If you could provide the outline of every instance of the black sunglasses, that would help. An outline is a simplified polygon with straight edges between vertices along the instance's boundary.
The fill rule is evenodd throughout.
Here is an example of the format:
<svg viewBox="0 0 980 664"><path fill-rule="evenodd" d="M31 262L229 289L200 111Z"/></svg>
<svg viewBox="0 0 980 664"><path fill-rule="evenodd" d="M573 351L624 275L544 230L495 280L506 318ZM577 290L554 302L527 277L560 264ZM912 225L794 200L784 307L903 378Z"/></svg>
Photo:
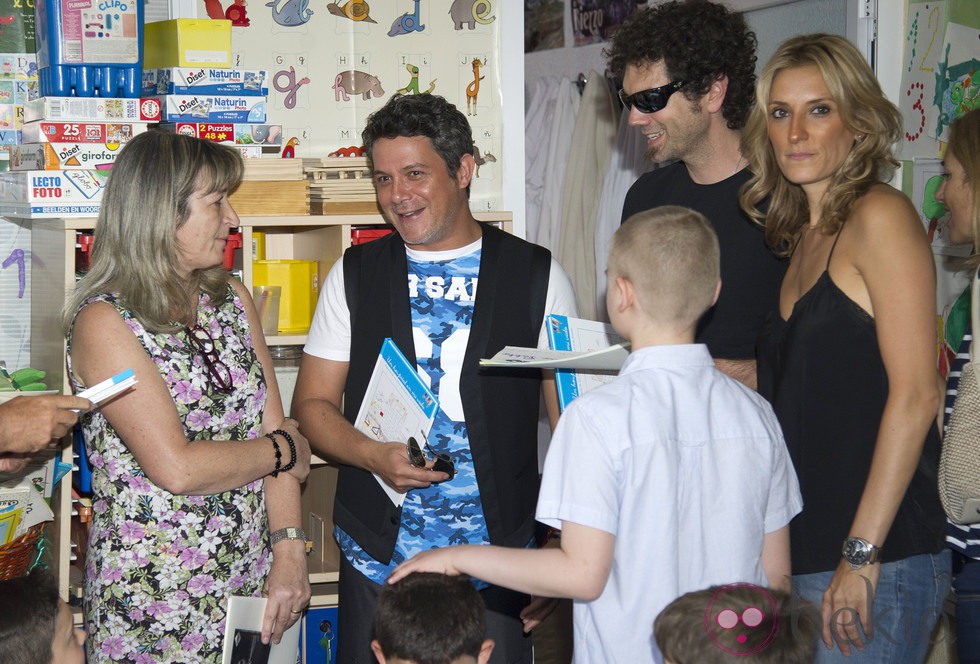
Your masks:
<svg viewBox="0 0 980 664"><path fill-rule="evenodd" d="M656 112L662 109L666 106L671 95L685 85L686 81L675 81L662 86L640 91L628 96L623 89L619 89L618 96L625 108L629 109L635 106L641 113L648 114Z"/></svg>
<svg viewBox="0 0 980 664"><path fill-rule="evenodd" d="M233 388L233 383L231 373L228 367L220 358L212 338L206 329L197 324L191 328L186 328L190 342L204 362L217 390L229 394Z"/></svg>
<svg viewBox="0 0 980 664"><path fill-rule="evenodd" d="M425 439L425 449L436 459L432 470L448 474L450 480L455 476L455 465L448 455L435 452ZM417 468L424 468L428 460L421 448L417 440L413 437L409 437L407 443L407 447L410 463Z"/></svg>

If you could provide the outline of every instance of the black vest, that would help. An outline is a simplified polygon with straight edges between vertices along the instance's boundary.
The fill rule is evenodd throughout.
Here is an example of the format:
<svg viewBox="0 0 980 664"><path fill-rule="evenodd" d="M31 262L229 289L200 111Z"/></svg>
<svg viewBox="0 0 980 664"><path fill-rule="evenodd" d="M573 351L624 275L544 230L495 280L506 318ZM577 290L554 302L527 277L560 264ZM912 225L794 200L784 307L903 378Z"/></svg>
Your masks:
<svg viewBox="0 0 980 664"><path fill-rule="evenodd" d="M550 271L550 252L488 225L483 224L483 243L474 313L460 381L461 398L481 499L492 544L522 548L533 538L534 514L538 489L537 440L541 370L480 369L479 359L492 356L506 345L536 347L543 318ZM384 338L391 337L412 365L416 367L409 300L405 246L396 232L384 238L348 249L344 256L344 276L347 302L351 313L351 351L344 397L344 413L349 422L355 420ZM375 559L387 564L393 552L401 516L368 470L341 465L334 510L334 521Z"/></svg>

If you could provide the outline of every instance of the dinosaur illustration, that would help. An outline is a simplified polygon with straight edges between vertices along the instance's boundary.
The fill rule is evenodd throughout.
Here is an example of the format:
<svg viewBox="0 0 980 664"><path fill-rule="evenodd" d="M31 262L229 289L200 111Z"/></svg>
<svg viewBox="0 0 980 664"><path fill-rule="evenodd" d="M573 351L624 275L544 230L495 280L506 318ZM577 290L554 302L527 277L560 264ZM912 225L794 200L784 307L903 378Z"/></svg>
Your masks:
<svg viewBox="0 0 980 664"><path fill-rule="evenodd" d="M342 5L338 4L337 0L335 0L327 5L327 9L330 14L337 16L344 17L356 22L362 21L369 23L377 23L374 19L369 16L369 4L364 0L348 0Z"/></svg>
<svg viewBox="0 0 980 664"><path fill-rule="evenodd" d="M485 75L480 77L480 69L483 64L478 58L474 58L471 62L474 80L469 83L466 88L467 115L476 115L478 94L481 80L485 79Z"/></svg>
<svg viewBox="0 0 980 664"><path fill-rule="evenodd" d="M493 9L489 0L454 0L450 8L449 13L453 21L455 30L462 30L464 23L471 30L475 29L477 23L485 25L493 22L497 17L489 15Z"/></svg>
<svg viewBox="0 0 980 664"><path fill-rule="evenodd" d="M413 12L407 12L399 17L393 22L387 36L395 36L409 33L415 31L423 31L425 27L420 21L420 0L414 0L414 8Z"/></svg>
<svg viewBox="0 0 980 664"><path fill-rule="evenodd" d="M314 12L309 7L309 0L286 0L281 7L277 8L278 0L272 0L264 5L272 8L272 17L276 23L285 27L294 27L304 24L309 21Z"/></svg>
<svg viewBox="0 0 980 664"><path fill-rule="evenodd" d="M482 154L480 150L474 142L473 149L473 154L476 166L474 174L474 178L479 176L480 165L481 166L488 162L496 162L497 158L492 154L488 152L486 154Z"/></svg>
<svg viewBox="0 0 980 664"><path fill-rule="evenodd" d="M397 94L420 94L418 79L420 71L418 67L412 64L406 64L406 68L411 75L410 82L403 88L397 90ZM432 93L435 87L436 79L433 79L430 83L426 93Z"/></svg>

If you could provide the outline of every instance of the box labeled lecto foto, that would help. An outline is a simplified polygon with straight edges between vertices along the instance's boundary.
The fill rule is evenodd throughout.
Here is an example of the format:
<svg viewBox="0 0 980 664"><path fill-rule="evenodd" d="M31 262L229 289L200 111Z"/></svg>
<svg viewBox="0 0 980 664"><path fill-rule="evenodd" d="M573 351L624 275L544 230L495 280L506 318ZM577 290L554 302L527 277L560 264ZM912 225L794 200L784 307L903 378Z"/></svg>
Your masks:
<svg viewBox="0 0 980 664"><path fill-rule="evenodd" d="M218 96L200 95L165 95L153 98L159 103L163 120L169 122L195 122L258 123L266 123L266 103L264 97Z"/></svg>
<svg viewBox="0 0 980 664"><path fill-rule="evenodd" d="M267 70L249 70L202 67L171 67L161 69L143 70L143 94L147 96L170 94L238 95L245 96L268 96Z"/></svg>
<svg viewBox="0 0 980 664"><path fill-rule="evenodd" d="M121 144L69 143L28 143L11 146L10 155L10 169L16 171L45 170L58 170L74 168L97 169L109 169L120 151Z"/></svg>
<svg viewBox="0 0 980 664"><path fill-rule="evenodd" d="M0 199L9 204L23 204L54 207L77 205L91 206L100 202L110 172L85 169L57 171L11 171L0 174Z"/></svg>
<svg viewBox="0 0 980 664"><path fill-rule="evenodd" d="M143 69L155 69L173 67L206 67L231 68L231 20L177 18L171 20L147 23L144 27Z"/></svg>

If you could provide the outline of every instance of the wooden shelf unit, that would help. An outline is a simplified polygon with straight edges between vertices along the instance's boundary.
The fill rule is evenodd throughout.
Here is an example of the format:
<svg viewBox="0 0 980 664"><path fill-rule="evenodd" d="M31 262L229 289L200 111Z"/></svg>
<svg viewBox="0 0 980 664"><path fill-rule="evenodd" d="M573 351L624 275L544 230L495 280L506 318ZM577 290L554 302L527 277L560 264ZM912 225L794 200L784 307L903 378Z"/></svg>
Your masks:
<svg viewBox="0 0 980 664"><path fill-rule="evenodd" d="M97 225L94 218L21 220L31 228L32 251L31 308L31 366L47 371L49 387L66 392L70 391L65 370L65 347L61 329L62 306L75 285L75 245L77 231L91 231ZM350 231L353 226L384 225L384 219L378 214L345 214L339 215L265 216L241 216L243 283L252 289L252 232L265 232L266 259L304 259L320 261L320 285L332 265L350 245ZM319 550L316 542L310 560L310 582L315 586L311 606L328 606L337 604L339 553L332 536L333 493L336 483L336 468L316 458L302 496L305 530L311 536L311 512L323 518ZM55 489L52 502L55 519L49 526L53 569L63 599L68 600L70 589L69 573L71 560L71 476L66 476ZM497 223L509 233L512 229L512 215L508 212L474 212L480 222ZM307 335L267 336L268 345L303 345ZM71 445L61 452L63 461L72 462Z"/></svg>

